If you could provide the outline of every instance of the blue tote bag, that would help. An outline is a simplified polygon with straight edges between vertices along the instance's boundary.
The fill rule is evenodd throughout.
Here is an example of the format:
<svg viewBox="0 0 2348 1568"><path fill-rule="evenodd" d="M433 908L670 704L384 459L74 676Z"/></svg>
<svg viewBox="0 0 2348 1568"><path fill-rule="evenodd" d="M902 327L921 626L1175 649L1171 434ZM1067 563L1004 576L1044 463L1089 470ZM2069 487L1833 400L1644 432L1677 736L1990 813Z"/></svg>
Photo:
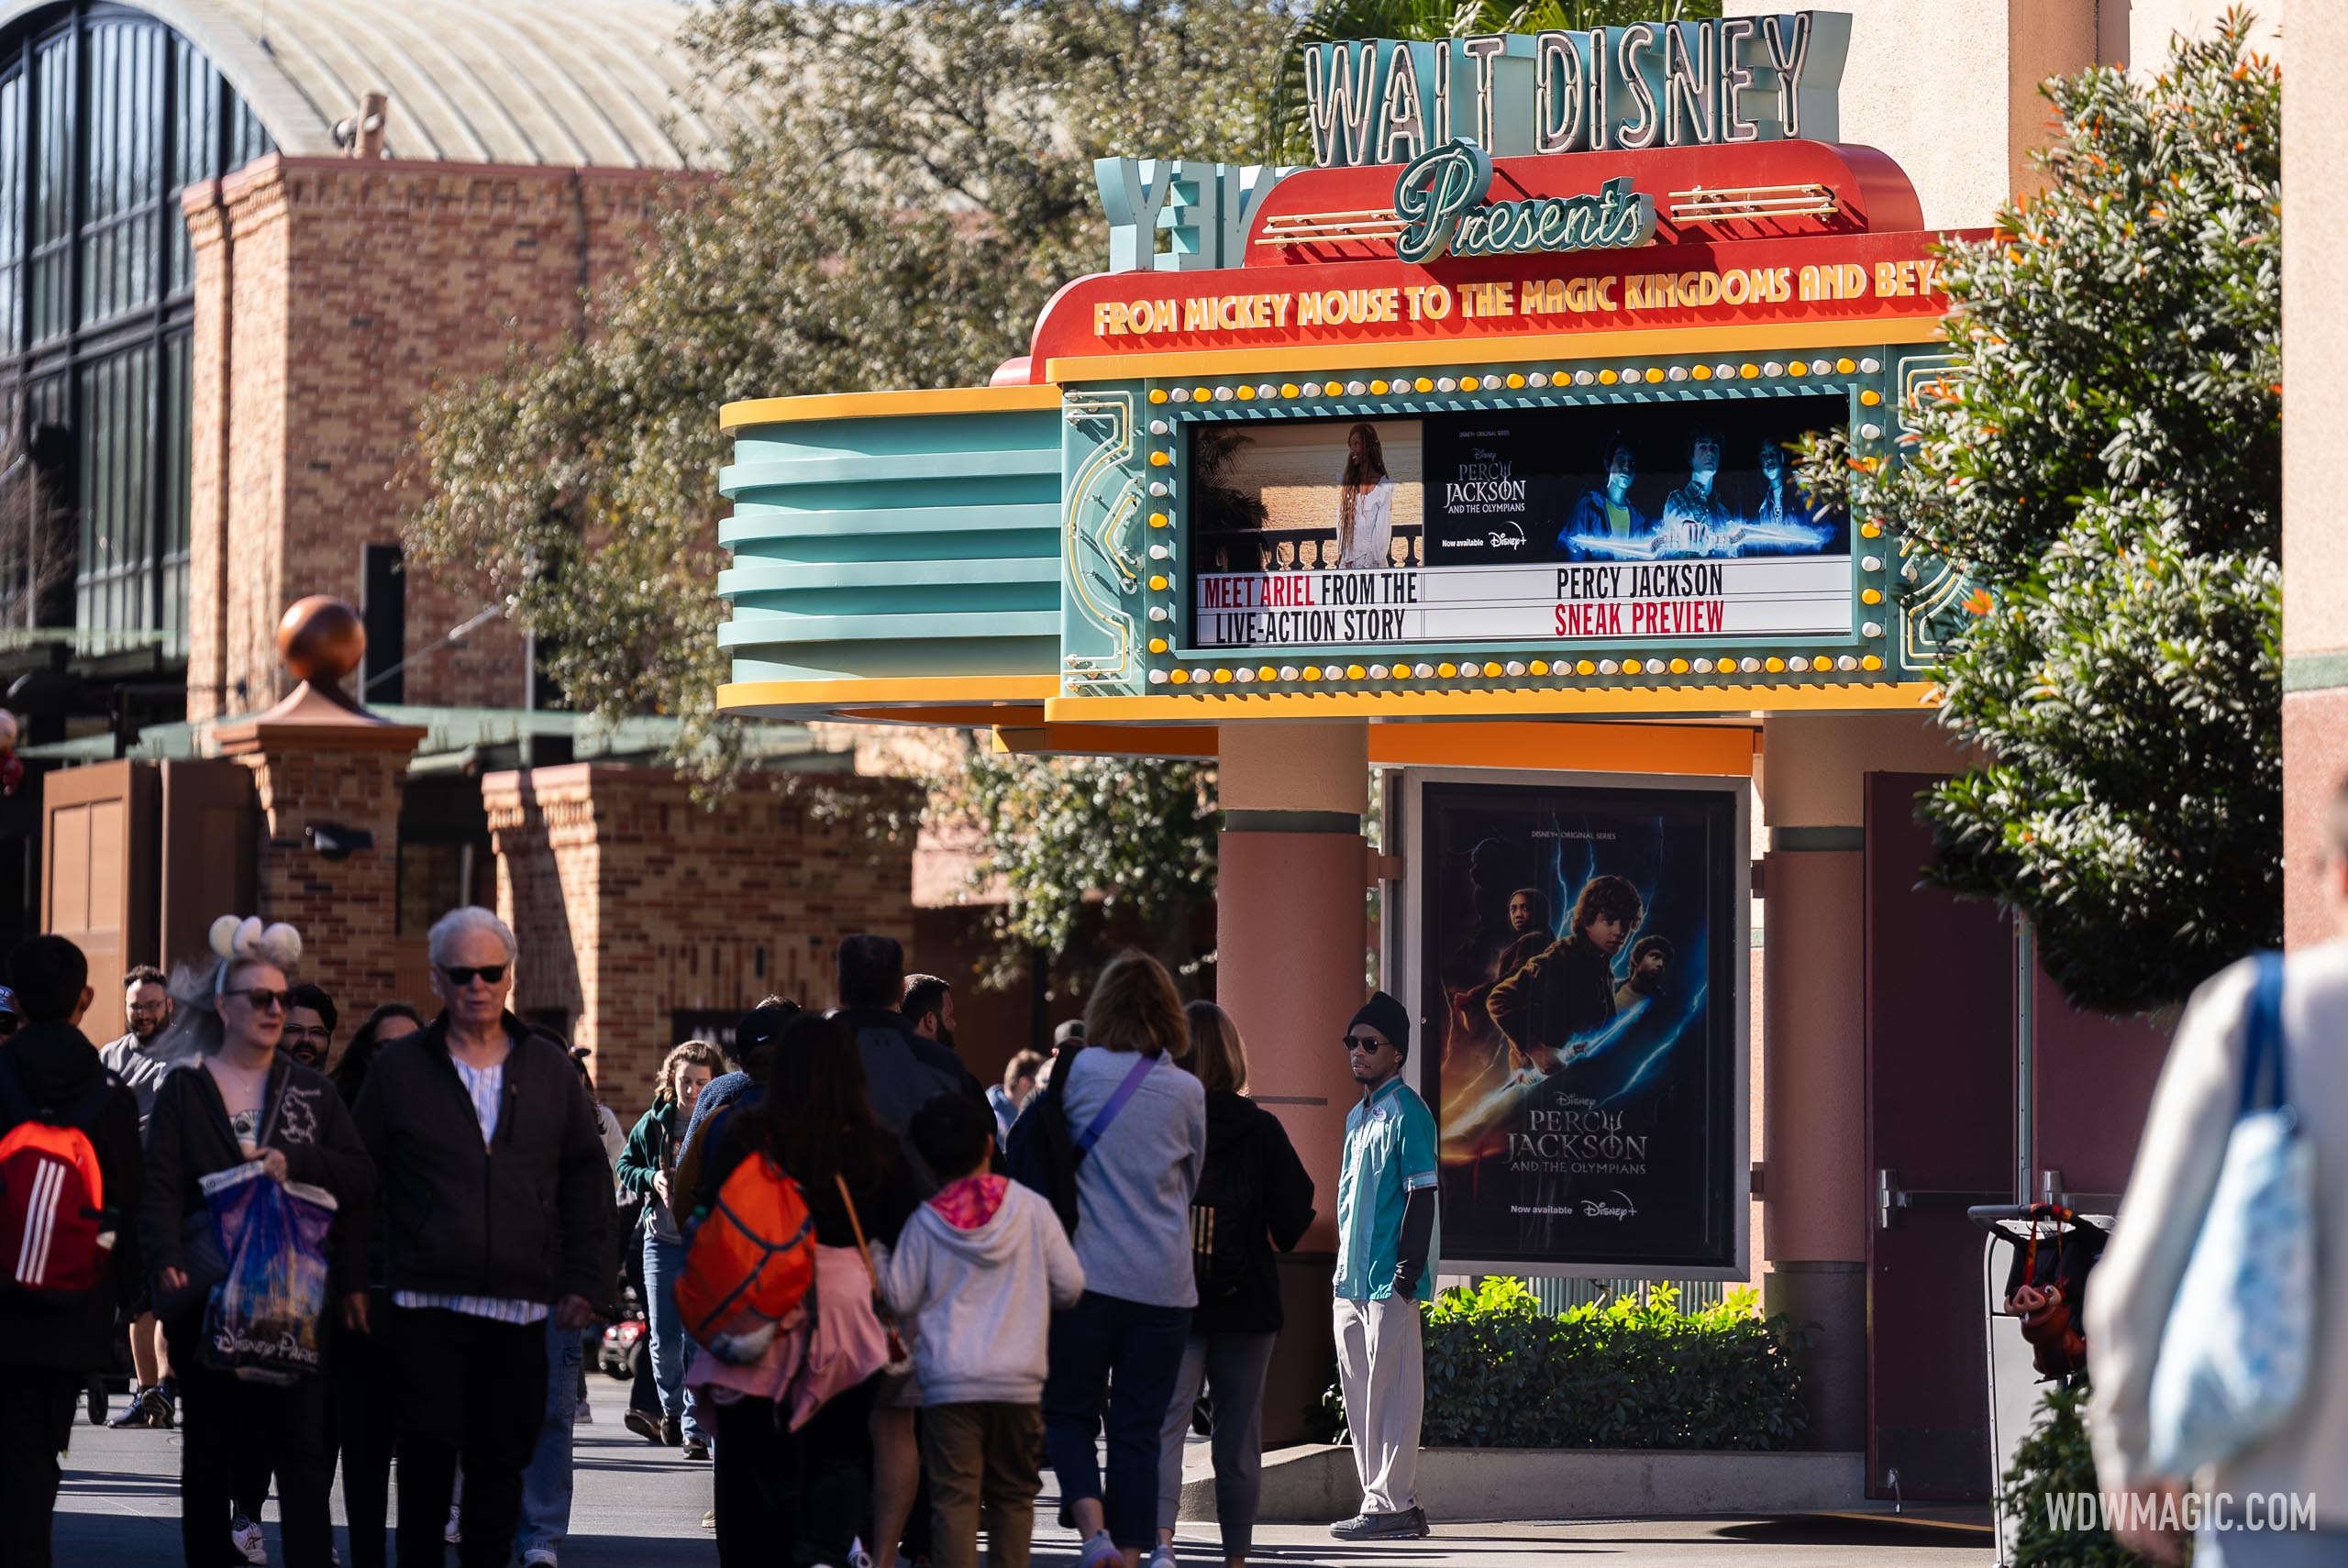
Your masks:
<svg viewBox="0 0 2348 1568"><path fill-rule="evenodd" d="M2301 1131L2288 1097L2280 1018L2283 955L2260 953L2247 1024L2242 1095L2215 1187L2162 1336L2149 1395L2150 1463L2159 1474L2181 1478L2246 1451L2286 1419L2306 1391L2313 1355L2316 1273L2315 1151Z"/></svg>

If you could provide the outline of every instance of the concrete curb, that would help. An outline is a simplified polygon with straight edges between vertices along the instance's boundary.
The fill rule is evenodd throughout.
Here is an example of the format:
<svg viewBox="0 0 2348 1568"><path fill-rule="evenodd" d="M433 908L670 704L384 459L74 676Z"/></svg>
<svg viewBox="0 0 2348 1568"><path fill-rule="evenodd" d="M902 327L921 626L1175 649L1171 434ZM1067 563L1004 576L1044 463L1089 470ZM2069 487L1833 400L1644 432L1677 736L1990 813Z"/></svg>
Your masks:
<svg viewBox="0 0 2348 1568"><path fill-rule="evenodd" d="M1441 1522L1789 1514L1865 1507L1864 1455L1857 1452L1474 1449L1431 1449L1421 1452L1415 1490L1431 1520ZM1350 1447L1301 1444L1265 1454L1258 1518L1266 1523L1321 1523L1349 1517L1361 1498ZM1179 1511L1183 1521L1215 1519L1213 1478L1185 1479Z"/></svg>

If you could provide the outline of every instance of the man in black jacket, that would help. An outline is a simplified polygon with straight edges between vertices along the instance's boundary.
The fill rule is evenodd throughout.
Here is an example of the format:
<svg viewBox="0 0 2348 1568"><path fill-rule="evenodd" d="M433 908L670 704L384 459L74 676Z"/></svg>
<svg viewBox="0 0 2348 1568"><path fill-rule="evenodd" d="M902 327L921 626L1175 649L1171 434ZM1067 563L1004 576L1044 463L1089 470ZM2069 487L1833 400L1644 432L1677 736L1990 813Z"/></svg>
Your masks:
<svg viewBox="0 0 2348 1568"><path fill-rule="evenodd" d="M401 1568L439 1568L455 1468L461 1457L465 1477L459 1560L464 1568L504 1568L511 1554L521 1505L523 1470L530 1463L547 1400L546 1322L581 1330L608 1264L612 1182L594 1111L567 1052L507 1012L516 946L512 932L488 910L465 908L444 916L428 933L432 988L446 1009L429 1028L388 1045L375 1058L356 1110L360 1132L381 1171L392 1309L391 1355L400 1388L398 1559Z"/></svg>
<svg viewBox="0 0 2348 1568"><path fill-rule="evenodd" d="M111 1263L94 1289L66 1300L45 1300L0 1280L0 1562L14 1568L49 1568L50 1526L74 1405L88 1375L109 1364L121 1280L136 1277L134 1222L143 1176L137 1100L131 1091L108 1075L78 1025L92 999L84 955L65 938L43 934L20 944L10 956L8 977L25 1021L0 1047L0 1069L14 1080L9 1101L28 1103L51 1120L80 1108L89 1112L69 1118L87 1134L99 1164L104 1232L115 1237ZM0 1137L23 1119L0 1110Z"/></svg>

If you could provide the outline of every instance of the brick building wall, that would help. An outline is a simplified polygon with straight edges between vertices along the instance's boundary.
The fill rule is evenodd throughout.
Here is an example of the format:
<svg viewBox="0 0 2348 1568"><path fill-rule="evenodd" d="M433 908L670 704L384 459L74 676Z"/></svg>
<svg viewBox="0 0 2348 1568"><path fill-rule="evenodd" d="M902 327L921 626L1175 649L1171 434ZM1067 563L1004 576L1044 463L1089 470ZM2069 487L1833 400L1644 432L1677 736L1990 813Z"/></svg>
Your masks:
<svg viewBox="0 0 2348 1568"><path fill-rule="evenodd" d="M338 750L306 743L271 747L239 758L252 769L263 830L259 856L257 911L267 920L291 922L302 934L305 946L298 977L322 986L354 1021L378 1002L397 994L399 977L395 943L398 823L402 782L409 759L406 750ZM371 834L374 845L337 860L325 859L305 839L307 826L327 823Z"/></svg>
<svg viewBox="0 0 2348 1568"><path fill-rule="evenodd" d="M500 368L511 337L549 347L584 326L584 296L630 264L636 243L670 181L694 177L663 171L271 156L184 194L196 265L193 392L189 716L198 720L264 708L288 688L271 642L277 617L292 599L319 591L360 601L363 545L395 542L416 498L411 475L417 403L435 386L476 379ZM406 670L404 701L419 704L513 707L524 702L527 672L517 632L493 622L456 648L432 654ZM490 602L485 582L416 572L407 582L407 652L421 650Z"/></svg>
<svg viewBox="0 0 2348 1568"><path fill-rule="evenodd" d="M515 1008L567 1012L574 1043L593 1048L601 1094L626 1117L648 1105L654 1074L672 1040L671 1015L683 1010L737 1014L771 990L814 1006L832 1003L832 948L840 935L869 930L913 942L912 841L869 837L859 824L858 798L909 812L919 803L918 787L903 780L826 776L818 786L836 810L824 810L810 788L755 778L712 812L693 802L688 783L668 770L593 763L484 775L481 785L497 856L499 909L520 940Z"/></svg>

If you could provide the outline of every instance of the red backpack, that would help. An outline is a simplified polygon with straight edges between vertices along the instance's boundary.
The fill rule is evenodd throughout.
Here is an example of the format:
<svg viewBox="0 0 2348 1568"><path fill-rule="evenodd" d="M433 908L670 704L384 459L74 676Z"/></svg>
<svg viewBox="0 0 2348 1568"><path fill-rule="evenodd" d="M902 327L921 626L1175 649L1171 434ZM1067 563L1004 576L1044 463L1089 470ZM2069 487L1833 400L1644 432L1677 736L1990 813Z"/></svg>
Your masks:
<svg viewBox="0 0 2348 1568"><path fill-rule="evenodd" d="M814 1277L814 1223L801 1187L762 1150L741 1162L721 1186L714 1209L699 1220L675 1294L686 1333L695 1343L730 1364L757 1362L778 1324L802 1304Z"/></svg>
<svg viewBox="0 0 2348 1568"><path fill-rule="evenodd" d="M89 1292L99 1284L110 1256L111 1237L102 1242L104 1197L102 1169L88 1132L115 1082L108 1075L79 1100L62 1109L32 1105L13 1064L0 1053L0 1111L13 1123L0 1139L0 1286L57 1301Z"/></svg>

